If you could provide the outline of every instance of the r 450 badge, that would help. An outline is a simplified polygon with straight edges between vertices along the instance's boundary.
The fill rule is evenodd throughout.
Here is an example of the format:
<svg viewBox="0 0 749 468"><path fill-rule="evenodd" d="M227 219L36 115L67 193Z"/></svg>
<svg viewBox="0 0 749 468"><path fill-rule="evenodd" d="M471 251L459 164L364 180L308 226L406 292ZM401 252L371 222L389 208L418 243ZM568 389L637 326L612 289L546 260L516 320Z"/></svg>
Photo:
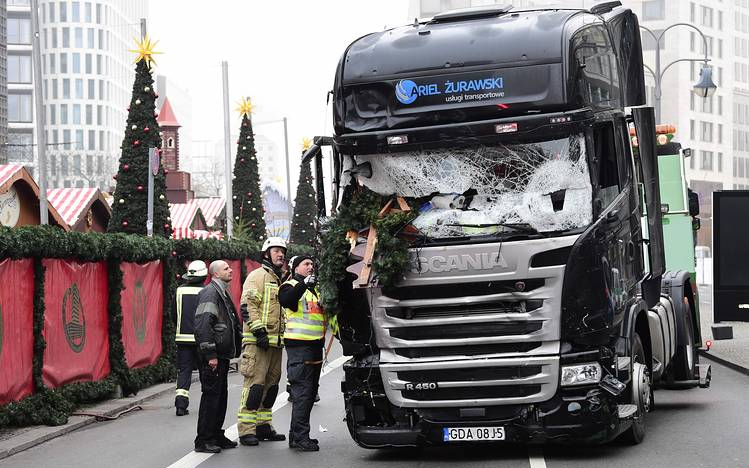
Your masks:
<svg viewBox="0 0 749 468"><path fill-rule="evenodd" d="M438 388L437 382L418 382L416 383L410 382L405 384L405 390L434 390Z"/></svg>

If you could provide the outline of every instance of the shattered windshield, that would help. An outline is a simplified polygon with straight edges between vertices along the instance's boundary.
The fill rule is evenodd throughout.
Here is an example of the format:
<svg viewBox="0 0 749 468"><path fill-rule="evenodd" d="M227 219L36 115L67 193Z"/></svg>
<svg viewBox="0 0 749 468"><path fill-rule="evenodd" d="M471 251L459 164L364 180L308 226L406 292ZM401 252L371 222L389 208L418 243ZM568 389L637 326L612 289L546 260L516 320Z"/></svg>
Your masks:
<svg viewBox="0 0 749 468"><path fill-rule="evenodd" d="M429 238L446 238L494 234L513 231L546 232L571 230L589 225L592 219L592 192L586 156L585 140L582 133L565 138L530 143L487 146L465 149L444 149L424 151L356 156L356 163L371 163L371 177L357 176L358 181L371 190L383 195L395 194L416 200L419 207L419 216L411 223Z"/></svg>

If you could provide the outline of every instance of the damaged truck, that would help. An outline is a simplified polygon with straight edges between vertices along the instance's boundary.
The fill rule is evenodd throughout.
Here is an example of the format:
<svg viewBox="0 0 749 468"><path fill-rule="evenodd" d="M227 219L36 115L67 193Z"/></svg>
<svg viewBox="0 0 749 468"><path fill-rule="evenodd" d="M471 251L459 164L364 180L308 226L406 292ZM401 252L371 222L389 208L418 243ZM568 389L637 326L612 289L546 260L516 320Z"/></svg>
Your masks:
<svg viewBox="0 0 749 468"><path fill-rule="evenodd" d="M709 366L699 364L695 348L701 344L692 275L687 271L666 271L654 114L646 105L641 45L637 16L616 1L585 10L546 9L519 11L497 5L437 14L432 20L362 36L347 48L337 68L333 93L334 137L317 137L303 159L314 162L320 215L326 214L322 146L332 146L331 210L342 212L362 190L392 198L391 206L412 215L395 237L407 243L408 263L396 280L385 285L376 264L393 253L373 242L375 227L353 231L345 244L346 277L337 282L339 337L347 356L342 384L348 428L353 439L362 447L415 446L502 440L523 443L566 441L604 443L620 436L632 443L642 442L655 387L685 388L709 385ZM637 132L638 147L629 140L630 128Z"/></svg>

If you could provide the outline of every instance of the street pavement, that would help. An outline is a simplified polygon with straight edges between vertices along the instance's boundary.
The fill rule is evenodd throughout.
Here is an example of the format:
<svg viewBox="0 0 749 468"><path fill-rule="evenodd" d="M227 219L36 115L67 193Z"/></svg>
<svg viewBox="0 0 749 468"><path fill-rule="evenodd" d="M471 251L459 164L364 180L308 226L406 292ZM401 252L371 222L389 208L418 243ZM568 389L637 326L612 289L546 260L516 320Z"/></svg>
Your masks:
<svg viewBox="0 0 749 468"><path fill-rule="evenodd" d="M200 391L199 382L193 386L190 416L177 418L173 408L173 383L144 389L136 398L106 402L86 410L93 413L117 413L125 407L139 405L142 409L125 414L113 421L95 422L92 418L74 417L69 428L27 428L0 434L0 459L0 468L25 466L62 468L125 467L192 468L261 466L268 468L293 466L339 468L354 466L389 466L399 467L457 465L476 467L608 467L749 467L749 428L744 422L749 419L749 351L749 324L734 323L734 341L714 341L712 350L701 357L702 361L713 363L713 383L711 388L674 391L658 390L655 395L656 409L647 417L648 435L642 444L633 447L615 443L593 447L563 445L534 448L501 444L410 449L365 450L351 440L344 421L344 410L340 385L343 374L340 366L345 359L336 345L321 380L320 399L313 411L311 436L320 439L321 452L301 453L290 450L285 442L263 443L258 447L240 447L214 455L192 453ZM229 384L229 406L225 425L231 437L236 437L235 415L242 384L241 376L233 372ZM709 289L700 287L702 340L711 339L712 310ZM274 424L279 432L287 433L291 407L282 393L274 408ZM720 363L730 359L731 369ZM21 452L7 456L14 447Z"/></svg>

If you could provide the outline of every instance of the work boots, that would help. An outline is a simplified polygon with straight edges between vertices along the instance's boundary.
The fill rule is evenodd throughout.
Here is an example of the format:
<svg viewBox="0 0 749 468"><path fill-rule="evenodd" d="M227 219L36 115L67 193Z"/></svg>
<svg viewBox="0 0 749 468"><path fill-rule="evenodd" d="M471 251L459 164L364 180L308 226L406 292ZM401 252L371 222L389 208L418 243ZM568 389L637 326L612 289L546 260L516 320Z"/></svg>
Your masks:
<svg viewBox="0 0 749 468"><path fill-rule="evenodd" d="M257 439L261 441L282 441L286 440L285 434L278 434L275 430L271 429L271 426L267 424L264 424L257 426L256 431L257 435Z"/></svg>
<svg viewBox="0 0 749 468"><path fill-rule="evenodd" d="M259 441L257 437L253 434L247 434L249 435L244 435L239 437L239 441L241 445L248 446L255 446L259 445Z"/></svg>
<svg viewBox="0 0 749 468"><path fill-rule="evenodd" d="M300 441L290 440L289 445L290 448L305 452L319 451L319 446L314 439L308 439Z"/></svg>

